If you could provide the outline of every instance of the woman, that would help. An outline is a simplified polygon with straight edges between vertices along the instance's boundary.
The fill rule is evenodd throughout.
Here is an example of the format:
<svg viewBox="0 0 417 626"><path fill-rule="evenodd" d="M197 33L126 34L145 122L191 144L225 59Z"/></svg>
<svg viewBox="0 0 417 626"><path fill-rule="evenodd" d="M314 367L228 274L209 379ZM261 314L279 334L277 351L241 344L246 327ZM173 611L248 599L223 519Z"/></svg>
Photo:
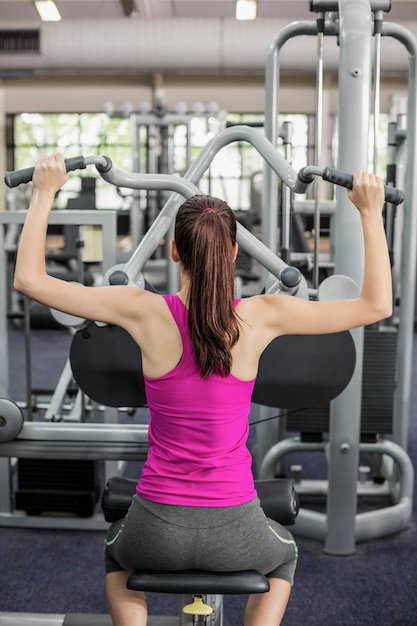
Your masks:
<svg viewBox="0 0 417 626"><path fill-rule="evenodd" d="M127 518L111 527L106 542L106 590L114 626L145 626L147 617L145 594L125 589L130 570L141 567L159 569L257 569L269 576L270 592L250 597L245 614L245 626L276 626L281 623L291 590L298 551L289 531L264 516L255 492L251 469L251 458L246 446L250 401L260 356L268 344L279 335L332 333L375 322L391 315L391 275L382 217L384 193L380 178L357 170L349 196L361 215L365 247L365 275L360 297L344 301L316 302L277 295L261 295L239 300L234 299L234 265L237 253L235 217L223 200L195 195L179 208L171 251L172 260L180 264L181 288L177 295L163 296L133 287L119 286L89 288L47 276L44 257L48 217L56 193L68 179L61 153L40 160L33 175L33 194L18 249L14 285L17 290L45 305L85 318L121 326L128 331L141 348L147 396L151 414L149 433L150 450Z"/></svg>

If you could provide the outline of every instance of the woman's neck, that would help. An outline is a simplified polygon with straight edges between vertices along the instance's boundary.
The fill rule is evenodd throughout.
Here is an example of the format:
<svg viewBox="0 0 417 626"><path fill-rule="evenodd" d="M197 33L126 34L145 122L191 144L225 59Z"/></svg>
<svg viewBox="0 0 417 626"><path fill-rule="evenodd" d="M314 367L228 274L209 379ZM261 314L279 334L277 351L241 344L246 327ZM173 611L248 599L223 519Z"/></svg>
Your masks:
<svg viewBox="0 0 417 626"><path fill-rule="evenodd" d="M189 296L189 281L187 276L186 276L181 272L180 276L181 282L181 287L179 291L178 290L177 295L186 307L188 308Z"/></svg>

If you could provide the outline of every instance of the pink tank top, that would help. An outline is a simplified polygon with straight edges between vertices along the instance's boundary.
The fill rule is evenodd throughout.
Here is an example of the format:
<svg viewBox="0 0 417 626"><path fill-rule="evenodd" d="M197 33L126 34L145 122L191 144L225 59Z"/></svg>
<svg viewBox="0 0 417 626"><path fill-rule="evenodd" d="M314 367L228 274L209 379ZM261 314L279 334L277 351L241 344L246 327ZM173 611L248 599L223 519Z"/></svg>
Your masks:
<svg viewBox="0 0 417 626"><path fill-rule="evenodd" d="M173 505L218 507L242 504L256 497L252 471L252 459L246 444L249 430L248 418L255 379L250 381L239 380L232 375L225 377L213 375L203 380L195 362L188 330L188 311L177 295L169 295L164 298L178 326L182 338L183 350L181 360L173 370L158 378L151 378L144 376L147 399L151 417L149 427L149 452L137 488L137 493L142 497L151 501Z"/></svg>

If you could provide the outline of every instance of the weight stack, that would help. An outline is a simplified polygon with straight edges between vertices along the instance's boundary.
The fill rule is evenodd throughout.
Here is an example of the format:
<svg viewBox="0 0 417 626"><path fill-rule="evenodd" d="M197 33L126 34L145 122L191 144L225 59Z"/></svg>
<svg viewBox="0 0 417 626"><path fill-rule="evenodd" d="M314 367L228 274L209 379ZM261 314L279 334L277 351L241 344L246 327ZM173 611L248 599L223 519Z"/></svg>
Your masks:
<svg viewBox="0 0 417 626"><path fill-rule="evenodd" d="M88 517L94 514L96 505L101 493L100 467L98 461L84 460L54 460L32 459L19 459L17 471L18 488L15 493L15 508L26 512L31 515L66 513L75 515L79 517Z"/></svg>
<svg viewBox="0 0 417 626"><path fill-rule="evenodd" d="M391 434L393 430L393 416L396 379L397 346L398 334L397 328L380 326L380 328L366 327L364 335L363 373L362 383L361 410L361 441L373 442L381 435ZM329 405L293 412L287 418L287 432L300 432L302 441L322 441L324 433L329 432Z"/></svg>

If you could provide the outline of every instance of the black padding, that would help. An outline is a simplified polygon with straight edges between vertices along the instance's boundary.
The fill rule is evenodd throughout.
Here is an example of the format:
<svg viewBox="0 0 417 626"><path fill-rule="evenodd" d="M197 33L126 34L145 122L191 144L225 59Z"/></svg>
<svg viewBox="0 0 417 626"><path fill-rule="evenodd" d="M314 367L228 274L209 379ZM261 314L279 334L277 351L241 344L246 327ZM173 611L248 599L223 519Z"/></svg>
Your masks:
<svg viewBox="0 0 417 626"><path fill-rule="evenodd" d="M281 524L286 526L294 524L300 507L299 498L294 486L294 482L290 479L282 478L273 478L275 479L256 480L255 485L263 510L268 517L277 521Z"/></svg>
<svg viewBox="0 0 417 626"><path fill-rule="evenodd" d="M284 525L290 525L294 523L299 510L299 500L292 480L284 478L260 480L255 481L255 486L263 509L266 515ZM100 503L106 520L112 523L125 516L130 505L133 496L136 492L136 488L137 480L116 476L109 478Z"/></svg>
<svg viewBox="0 0 417 626"><path fill-rule="evenodd" d="M108 480L102 496L101 504L104 515L106 521L112 523L125 516L130 505L133 497L136 492L136 486L138 481L135 479L131 479L118 476L113 476Z"/></svg>
<svg viewBox="0 0 417 626"><path fill-rule="evenodd" d="M320 335L290 335L277 338L267 347L260 359L259 371L252 398L253 402L261 405L292 410L326 404L340 394L350 381L355 367L356 357L354 342L349 331L339 333ZM70 359L74 377L80 388L94 401L112 407L134 407L147 405L142 372L141 350L131 336L118 326L98 326L93 322L74 335L70 351Z"/></svg>
<svg viewBox="0 0 417 626"><path fill-rule="evenodd" d="M263 353L260 360L258 375L253 394L252 401L261 405L292 410L326 404L340 394L350 381L354 371L356 360L356 353L353 339L349 330L344 332L321 335L286 335L273 340Z"/></svg>
<svg viewBox="0 0 417 626"><path fill-rule="evenodd" d="M196 570L174 571L142 571L138 570L128 578L127 587L132 590L150 591L160 593L193 594L241 594L264 593L269 591L269 583L267 578L255 570L232 572L211 572Z"/></svg>
<svg viewBox="0 0 417 626"><path fill-rule="evenodd" d="M88 326L76 333L73 338L70 350L70 360L74 379L85 394L93 400L106 406L115 407L134 407L146 405L146 398L142 370L141 352L137 344L125 330L117 326L98 326L92 321Z"/></svg>

